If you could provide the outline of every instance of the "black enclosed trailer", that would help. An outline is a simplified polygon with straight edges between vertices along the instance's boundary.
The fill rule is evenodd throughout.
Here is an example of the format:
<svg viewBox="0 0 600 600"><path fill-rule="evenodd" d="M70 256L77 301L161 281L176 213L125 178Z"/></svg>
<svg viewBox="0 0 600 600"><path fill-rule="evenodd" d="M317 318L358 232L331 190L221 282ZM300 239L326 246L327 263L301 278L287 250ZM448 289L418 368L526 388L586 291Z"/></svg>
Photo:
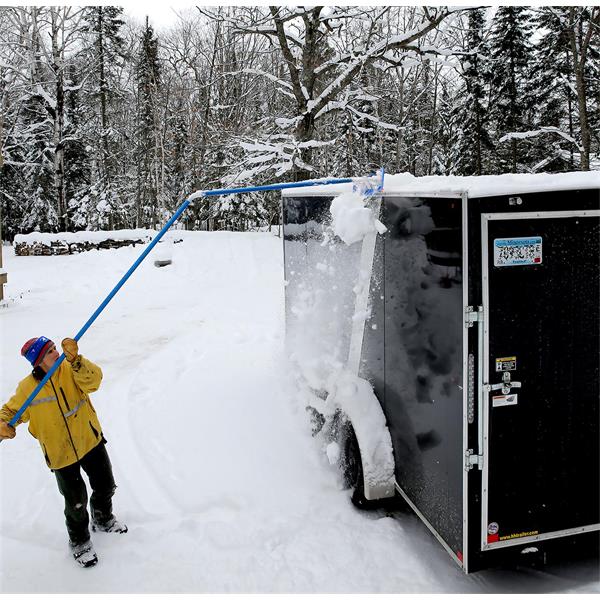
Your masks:
<svg viewBox="0 0 600 600"><path fill-rule="evenodd" d="M312 290L311 302L322 298L315 344L337 336L336 357L347 361L347 368L370 382L385 416L393 447L395 487L466 573L513 559L511 555L597 543L600 524L599 439L600 173L569 173L554 175L514 175L475 178L390 176L371 206L388 232L370 235L352 246L326 244L331 198L351 191L349 185L284 192L283 209L287 324L291 339L311 328L299 316L298 299ZM366 277L368 285L344 285L343 279ZM364 310L366 319L355 319Z"/></svg>

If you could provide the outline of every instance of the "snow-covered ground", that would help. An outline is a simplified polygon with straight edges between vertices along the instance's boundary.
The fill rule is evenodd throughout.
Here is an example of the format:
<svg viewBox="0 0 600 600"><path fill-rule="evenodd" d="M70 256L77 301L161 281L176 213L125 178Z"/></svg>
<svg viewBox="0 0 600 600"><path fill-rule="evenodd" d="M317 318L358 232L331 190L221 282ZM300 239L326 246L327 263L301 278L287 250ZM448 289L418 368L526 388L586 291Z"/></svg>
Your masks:
<svg viewBox="0 0 600 600"><path fill-rule="evenodd" d="M103 367L103 387L91 397L103 425L118 485L114 510L131 528L125 536L92 534L100 560L97 568L79 569L68 553L60 496L37 444L22 425L15 439L0 445L0 592L90 593L147 592L600 592L597 564L584 562L543 572L530 569L497 569L465 576L417 518L410 514L360 513L351 505L348 491L341 490L337 473L311 435L302 399L284 354L284 290L281 240L269 234L193 233L172 247L173 265L156 269L152 253L79 343L82 353ZM87 252L74 256L15 257L12 248L4 246L4 262L9 282L5 287L6 304L0 307L1 341L1 402L5 402L29 367L18 351L26 339L42 334L57 341L75 334L141 251L139 247Z"/></svg>

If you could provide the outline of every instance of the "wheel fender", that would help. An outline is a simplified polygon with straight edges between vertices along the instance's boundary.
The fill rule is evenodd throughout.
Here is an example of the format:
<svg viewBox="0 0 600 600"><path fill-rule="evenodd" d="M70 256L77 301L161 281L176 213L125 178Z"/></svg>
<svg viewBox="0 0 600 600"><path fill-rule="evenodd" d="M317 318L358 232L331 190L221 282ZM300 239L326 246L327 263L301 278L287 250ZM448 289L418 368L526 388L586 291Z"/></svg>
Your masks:
<svg viewBox="0 0 600 600"><path fill-rule="evenodd" d="M382 408L369 382L345 370L334 379L327 402L329 410L334 412L340 409L353 428L359 445L364 481L364 495L367 500L375 500L395 496L395 480L394 476L395 466L391 437Z"/></svg>

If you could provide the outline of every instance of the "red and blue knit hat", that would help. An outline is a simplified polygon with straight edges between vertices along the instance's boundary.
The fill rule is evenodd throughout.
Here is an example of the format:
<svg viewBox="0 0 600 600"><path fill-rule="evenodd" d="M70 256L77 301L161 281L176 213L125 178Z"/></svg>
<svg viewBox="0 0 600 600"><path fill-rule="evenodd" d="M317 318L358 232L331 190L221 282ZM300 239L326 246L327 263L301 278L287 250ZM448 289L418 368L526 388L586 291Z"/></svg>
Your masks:
<svg viewBox="0 0 600 600"><path fill-rule="evenodd" d="M43 360L45 355L54 343L49 339L43 336L37 338L33 338L27 341L23 346L21 350L21 355L25 357L35 369Z"/></svg>

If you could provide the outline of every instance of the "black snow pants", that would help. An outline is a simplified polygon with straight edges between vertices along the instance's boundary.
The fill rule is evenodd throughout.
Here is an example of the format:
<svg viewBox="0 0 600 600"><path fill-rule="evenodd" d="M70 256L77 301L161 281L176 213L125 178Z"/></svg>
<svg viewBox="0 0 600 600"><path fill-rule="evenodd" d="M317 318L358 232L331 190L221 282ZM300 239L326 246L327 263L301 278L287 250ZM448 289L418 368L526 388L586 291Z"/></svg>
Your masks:
<svg viewBox="0 0 600 600"><path fill-rule="evenodd" d="M112 500L116 487L113 476L111 463L103 441L76 463L54 471L60 493L64 496L66 524L70 540L74 544L80 544L90 539L89 526L89 517L87 508L88 498L86 486L80 470L81 467L88 476L92 492L90 500L91 513L93 522L103 525L108 523L114 518L112 512Z"/></svg>

